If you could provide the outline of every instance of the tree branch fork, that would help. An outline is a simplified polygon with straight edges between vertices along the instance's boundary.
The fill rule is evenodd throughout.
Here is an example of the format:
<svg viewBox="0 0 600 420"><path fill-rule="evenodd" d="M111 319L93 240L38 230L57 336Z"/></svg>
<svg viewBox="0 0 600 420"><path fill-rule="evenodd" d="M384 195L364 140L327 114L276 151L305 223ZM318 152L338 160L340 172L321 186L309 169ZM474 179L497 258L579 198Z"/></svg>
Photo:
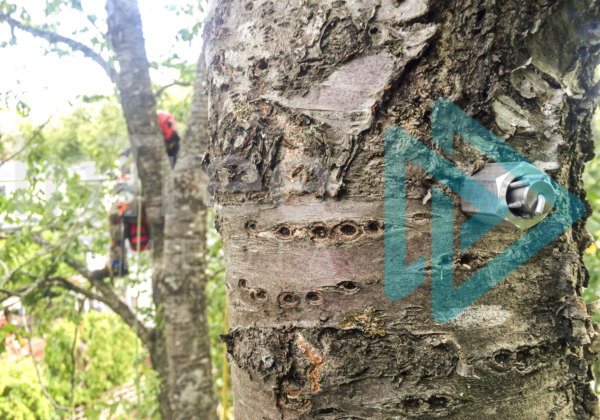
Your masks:
<svg viewBox="0 0 600 420"><path fill-rule="evenodd" d="M54 276L50 274L54 269L54 264L43 275L37 275L24 270L23 267L41 256L55 252L61 245L53 244L37 235L33 235L34 241L45 250L39 253L0 279L0 303L11 297L16 297L23 299L42 286L51 287L59 287L81 295L91 300L95 300L106 305L126 322L135 332L137 327L137 335L146 347L152 346L151 334L145 325L137 318L137 314L130 308L110 286L102 280L93 278L91 271L83 263L68 256L64 255L68 246L63 249L56 258L54 262L62 261L79 274L70 278L62 276ZM31 278L34 282L16 289L11 289L4 287L5 283L18 273ZM76 283L77 278L89 284L89 289Z"/></svg>

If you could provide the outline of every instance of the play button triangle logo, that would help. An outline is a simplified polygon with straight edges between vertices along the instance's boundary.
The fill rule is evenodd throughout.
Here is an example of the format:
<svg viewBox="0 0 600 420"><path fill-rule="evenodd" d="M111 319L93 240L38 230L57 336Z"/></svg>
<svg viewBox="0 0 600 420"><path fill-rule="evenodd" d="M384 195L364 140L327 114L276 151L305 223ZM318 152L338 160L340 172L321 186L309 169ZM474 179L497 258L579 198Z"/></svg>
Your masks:
<svg viewBox="0 0 600 420"><path fill-rule="evenodd" d="M509 146L447 99L437 99L432 110L432 144L453 155L453 137L454 131L493 160L511 176L519 186L526 186L541 198L539 202L555 210L533 227L526 226L529 230L503 252L458 286L454 288L453 275L454 247L454 201L439 188L432 186L431 255L432 315L440 324L451 320L580 219L586 211L583 202L557 183ZM410 160L479 211L460 227L460 252L465 251L497 224L503 225L511 215L508 203L483 185L457 168L453 164L399 127L390 127L385 134L385 294L391 300L401 300L426 281L426 256L422 255L408 267L406 261L406 162Z"/></svg>

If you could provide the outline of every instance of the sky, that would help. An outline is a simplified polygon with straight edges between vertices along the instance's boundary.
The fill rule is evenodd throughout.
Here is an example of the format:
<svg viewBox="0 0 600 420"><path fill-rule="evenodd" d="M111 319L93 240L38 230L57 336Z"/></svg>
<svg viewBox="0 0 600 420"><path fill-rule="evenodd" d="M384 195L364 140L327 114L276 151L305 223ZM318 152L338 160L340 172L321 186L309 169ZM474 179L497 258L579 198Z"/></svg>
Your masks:
<svg viewBox="0 0 600 420"><path fill-rule="evenodd" d="M36 125L44 122L56 111L60 114L69 112L71 105L77 103L77 97L81 95L110 95L115 90L103 69L91 60L80 55L74 57L51 54L46 55L43 47L49 44L43 40L37 39L24 32L16 31L18 41L17 45L0 48L0 92L25 92L22 96L24 102L31 107L30 117ZM166 5L185 5L191 0L140 0L139 5L143 23L147 54L150 61L161 61L174 51L183 59L193 62L197 60L201 47L201 40L196 40L191 46L181 41L175 45L177 32L181 29L193 25L195 18L167 10ZM81 26L81 22L87 22L85 16L79 12L70 10L61 14L60 25L57 32L73 38L72 31ZM43 11L45 0L21 0L20 4L32 15L32 22L39 24L43 23L45 18ZM94 0L82 0L83 9L100 17L105 17L104 1ZM150 70L153 81L162 84L167 84L177 77L177 72L160 73L156 70ZM12 131L10 125L14 125L16 118L14 112L0 112L0 125L3 131ZM10 40L10 31L8 25L0 23L0 42ZM85 41L95 35L92 31L86 34L77 34L76 39ZM99 25L100 30L105 31L103 27Z"/></svg>

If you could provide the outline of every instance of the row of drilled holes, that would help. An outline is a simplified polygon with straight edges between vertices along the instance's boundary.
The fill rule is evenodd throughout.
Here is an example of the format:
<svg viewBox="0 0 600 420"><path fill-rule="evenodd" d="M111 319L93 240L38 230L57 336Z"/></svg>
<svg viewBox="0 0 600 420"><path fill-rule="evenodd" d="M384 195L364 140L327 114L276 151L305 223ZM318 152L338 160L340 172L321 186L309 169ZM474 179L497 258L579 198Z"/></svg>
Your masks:
<svg viewBox="0 0 600 420"><path fill-rule="evenodd" d="M321 222L315 223L309 228L308 233L312 240L318 241L336 237L339 235L346 238L352 238L356 237L363 231L369 234L377 234L383 232L383 226L380 222L372 221L367 223L364 227L351 222L346 222L336 225L329 229L326 224ZM275 236L281 239L290 239L294 233L294 228L286 225L280 225L275 230ZM259 230L258 222L251 220L245 223L246 230L255 233Z"/></svg>
<svg viewBox="0 0 600 420"><path fill-rule="evenodd" d="M250 290L250 295L252 299L258 302L265 302L268 298L268 292L262 289L249 289L248 286L247 280L241 278L238 283L238 287L242 289L246 289ZM278 302L281 307L292 307L297 306L300 302L300 298L295 293L289 292L281 292L278 297ZM324 303L323 295L317 291L311 291L307 293L305 298L307 303L313 305L320 305ZM358 287L356 283L349 281L338 283L337 288L341 291L348 293L353 293L357 291Z"/></svg>

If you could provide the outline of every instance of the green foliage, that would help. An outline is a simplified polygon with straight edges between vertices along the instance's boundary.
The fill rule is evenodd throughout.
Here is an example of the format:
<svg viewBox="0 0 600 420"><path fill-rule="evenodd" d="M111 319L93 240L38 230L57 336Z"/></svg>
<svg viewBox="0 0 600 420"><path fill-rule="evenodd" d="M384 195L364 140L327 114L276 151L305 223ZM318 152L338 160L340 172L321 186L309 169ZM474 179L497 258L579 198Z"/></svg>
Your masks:
<svg viewBox="0 0 600 420"><path fill-rule="evenodd" d="M136 353L136 346L140 346L134 332L117 316L103 312L91 311L83 316L80 328L81 332L75 352L75 404L90 403L101 398L106 390L114 386L124 384L134 378L134 360ZM73 369L73 364L71 354L75 329L75 324L69 321L61 320L56 323L47 337L47 345L45 351L44 361L48 368L48 372L50 380L49 391L58 403L62 405L69 405L71 387L70 380Z"/></svg>
<svg viewBox="0 0 600 420"><path fill-rule="evenodd" d="M26 222L21 229L0 242L0 258L8 264L10 270L23 263L25 269L36 275L46 272L67 245L69 255L83 261L88 253L104 254L108 241L106 222L106 208L102 203L110 194L110 181L96 186L87 184L71 171L71 165L57 154L56 150L82 150L82 156L90 151L100 165L105 164L109 175L115 156L92 141L86 127L100 131L94 124L110 127L112 112L101 114L102 110L111 110L112 105L103 102L99 110L85 108L72 117L59 117L60 122L44 129L39 142L34 143L24 156L29 166L29 185L8 198L0 197L0 205L8 214L27 213ZM144 385L140 387L140 404L121 403L126 412L145 413L146 418L158 419L158 379L155 372L143 363L148 353L139 346L138 359L133 363L136 341L132 331L115 317L108 319L106 314L93 312L81 318L75 308L75 296L57 287L40 287L26 299L27 310L36 312L36 334L45 334L47 341L45 361L48 366L49 392L60 405L69 405L71 373L73 369L71 357L75 325L80 326L79 343L76 348L74 404L86 403L89 411L88 418L92 418L104 407L100 400L106 389L140 376L145 376ZM221 237L214 229L214 214L210 213L208 218L207 273L210 279L207 286L212 361L215 389L220 397L222 388L223 346L219 337L224 331L225 291ZM116 280L116 288L133 286L149 274L150 253L141 253L140 276L134 275ZM162 321L156 318L154 307L138 308L142 319L159 327ZM18 273L7 285L12 289L31 284L34 279ZM47 254L31 238L38 233L57 247ZM50 174L59 186L52 194L45 195L41 189ZM68 277L74 274L71 268L60 262L53 271L54 275ZM23 136L33 133L34 127L29 124L21 124ZM137 258L130 262L132 272L137 273ZM77 145L69 149L61 145ZM87 238L83 242L75 238Z"/></svg>
<svg viewBox="0 0 600 420"><path fill-rule="evenodd" d="M160 420L160 415L158 401L160 380L157 373L146 364L139 365L140 375L136 377L136 389L138 397L138 401L134 402L126 401L122 401L121 405L126 413L132 418L152 420ZM139 379L144 378L144 383Z"/></svg>
<svg viewBox="0 0 600 420"><path fill-rule="evenodd" d="M226 300L226 293L224 263L222 244L221 238L214 226L214 212L209 210L207 222L207 274L209 279L206 291L207 295L208 307L209 332L211 341L211 356L213 369L214 391L221 400L223 382L223 356L224 346L219 336L224 333L224 323ZM228 406L232 406L232 394L228 392Z"/></svg>
<svg viewBox="0 0 600 420"><path fill-rule="evenodd" d="M157 99L157 109L164 110L170 112L179 123L178 131L183 134L185 130L185 122L189 113L189 110L193 93L193 87L180 87L176 86L164 91Z"/></svg>
<svg viewBox="0 0 600 420"><path fill-rule="evenodd" d="M600 160L598 154L594 159L587 164L583 178L588 200L593 208L593 214L587 219L586 226L587 230L592 234L596 242L585 251L584 260L590 274L590 282L589 286L584 293L584 298L589 302L597 300L600 289L600 249L599 251L600 239ZM593 126L597 139L600 134L600 112L597 111L593 120ZM595 322L600 320L600 315L596 314L594 318Z"/></svg>
<svg viewBox="0 0 600 420"><path fill-rule="evenodd" d="M48 159L70 163L76 163L93 160L97 161L102 169L107 168L129 144L126 125L121 108L113 98L91 105L82 104L74 108L72 113L61 116L53 123L44 129L40 136L39 147L51 152L47 154ZM30 121L21 124L20 130L24 138L30 137L35 130Z"/></svg>
<svg viewBox="0 0 600 420"><path fill-rule="evenodd" d="M0 195L1 219L8 223L15 223L21 227L0 243L0 259L8 264L9 271L19 266L35 275L39 275L51 269L51 274L68 277L75 272L57 259L67 248L71 257L84 261L87 254L105 254L108 243L106 197L110 196L116 170L115 159L127 143L124 124L119 107L113 102L106 102L98 108L79 106L73 115L60 117L56 124L44 128L22 157L28 165L27 184L8 196ZM74 301L71 295L58 296L62 293L55 288L40 288L28 297L28 303L45 309L37 312L42 316L66 316L61 310L72 310ZM104 181L100 183L85 182L74 170L69 160L77 161L95 159L97 169ZM15 288L31 283L33 278L16 273L5 286ZM35 130L30 122L24 122L20 124L22 138L30 138ZM34 236L42 237L54 245L45 250L34 240ZM85 241L75 240L84 237ZM49 307L54 309L48 312Z"/></svg>
<svg viewBox="0 0 600 420"><path fill-rule="evenodd" d="M52 379L48 387L48 391L59 404L65 406L69 405L71 387L70 384L71 373L73 369L73 365L71 356L75 327L74 323L64 320L59 320L54 326L46 338L46 345L44 353L44 362L47 367L47 374Z"/></svg>
<svg viewBox="0 0 600 420"><path fill-rule="evenodd" d="M6 340L11 334L15 336L19 342L23 342L23 340L29 336L23 328L17 328L11 324L7 323L2 327L0 327L0 356L5 350L5 344Z"/></svg>
<svg viewBox="0 0 600 420"><path fill-rule="evenodd" d="M82 96L70 114L57 117L40 134L21 157L28 164L27 185L8 197L0 196L1 220L18 224L18 229L0 241L0 258L7 263L9 270L20 268L28 274L18 272L7 280L0 279L0 289L16 289L25 287L47 274L71 280L75 272L62 261L64 254L83 262L90 255L105 254L109 243L106 219L106 205L111 193L115 170L114 160L128 144L127 131L117 97ZM143 376L144 384L139 383L140 402L133 404L123 403L126 412L139 418L158 419L158 379L155 372L145 363L148 355L130 329L115 317L93 312L82 317L75 309L76 297L60 288L45 285L36 288L24 300L27 311L36 313L36 333L47 337L46 359L49 391L59 404L69 405L71 373L75 372L75 404L88 403L87 418L94 419L106 404L99 400L107 388ZM39 8L45 17L39 22L40 13L33 13L34 5L22 2L0 0L0 10L27 24L48 31L56 31L88 45L111 63L115 62L111 44L105 36L106 24L101 7L77 0L46 0ZM214 378L221 378L222 348L218 335L223 332L223 318L225 299L220 238L213 231L209 275L220 272L209 284L211 338L216 369ZM170 111L181 124L180 131L184 131L193 88L176 86L167 90L157 98L157 108ZM194 16L198 20L180 31L178 41L190 42L200 34L203 8L198 1L175 12ZM189 63L173 54L152 67L178 70L180 81L193 83L196 63ZM84 182L73 170L73 164L93 159L105 181L95 185ZM150 271L149 253L141 255L140 268L133 264L129 268L141 275L118 279L110 286L117 290L139 283ZM14 110L24 116L29 115L29 108L21 99L21 94L6 92L0 98L4 108ZM2 135L0 139L0 153L5 157L18 148L19 138ZM160 328L163 322L156 317L156 309L139 307L140 317ZM74 55L65 45L44 44L47 54ZM26 121L20 127L22 139L29 139L37 129ZM70 356L76 327L79 331L74 364ZM1 45L14 44L21 40L22 32L16 32ZM61 24L66 17L76 28L65 33ZM37 236L51 244L45 248L33 239ZM49 179L57 186L52 192L44 188ZM31 418L54 419L54 413ZM94 290L89 284L79 285Z"/></svg>
<svg viewBox="0 0 600 420"><path fill-rule="evenodd" d="M106 208L102 203L110 184L90 184L82 181L78 174L74 173L69 165L56 159L51 161L51 146L40 143L33 145L26 157L28 165L28 184L7 197L0 195L0 207L4 211L0 218L9 223L14 223L19 227L0 244L0 259L5 262L10 270L20 267L30 273L26 275L20 272L9 278L4 286L11 288L16 288L31 284L34 278L46 274L70 277L74 271L62 263L58 257L68 249L71 255L85 262L85 255L90 252L104 253L108 236L104 227ZM56 300L59 296L54 288L42 287L29 294L25 303L41 308L38 312L44 317L50 315L44 308L63 304L67 307L73 307L73 298L70 294ZM35 237L43 238L51 243L45 250L36 242ZM53 181L56 187L53 192L48 183L49 179ZM86 241L75 240L80 235L90 239Z"/></svg>
<svg viewBox="0 0 600 420"><path fill-rule="evenodd" d="M19 361L11 362L4 360L0 361L0 418L4 420L49 420L55 418L54 410L48 399L44 396L40 387L38 381L33 363L30 358L25 358Z"/></svg>
<svg viewBox="0 0 600 420"><path fill-rule="evenodd" d="M22 99L22 93L10 91L0 92L0 111L5 110L9 110L13 109L12 105L10 104L14 104L14 109L15 112L22 117L28 117L31 109Z"/></svg>
<svg viewBox="0 0 600 420"><path fill-rule="evenodd" d="M196 1L183 5L166 5L165 8L170 11L173 12L178 16L182 14L192 16L197 16L196 22L192 26L180 29L178 35L178 40L187 42L191 44L193 40L199 36L203 25L202 17L204 13L204 1Z"/></svg>

